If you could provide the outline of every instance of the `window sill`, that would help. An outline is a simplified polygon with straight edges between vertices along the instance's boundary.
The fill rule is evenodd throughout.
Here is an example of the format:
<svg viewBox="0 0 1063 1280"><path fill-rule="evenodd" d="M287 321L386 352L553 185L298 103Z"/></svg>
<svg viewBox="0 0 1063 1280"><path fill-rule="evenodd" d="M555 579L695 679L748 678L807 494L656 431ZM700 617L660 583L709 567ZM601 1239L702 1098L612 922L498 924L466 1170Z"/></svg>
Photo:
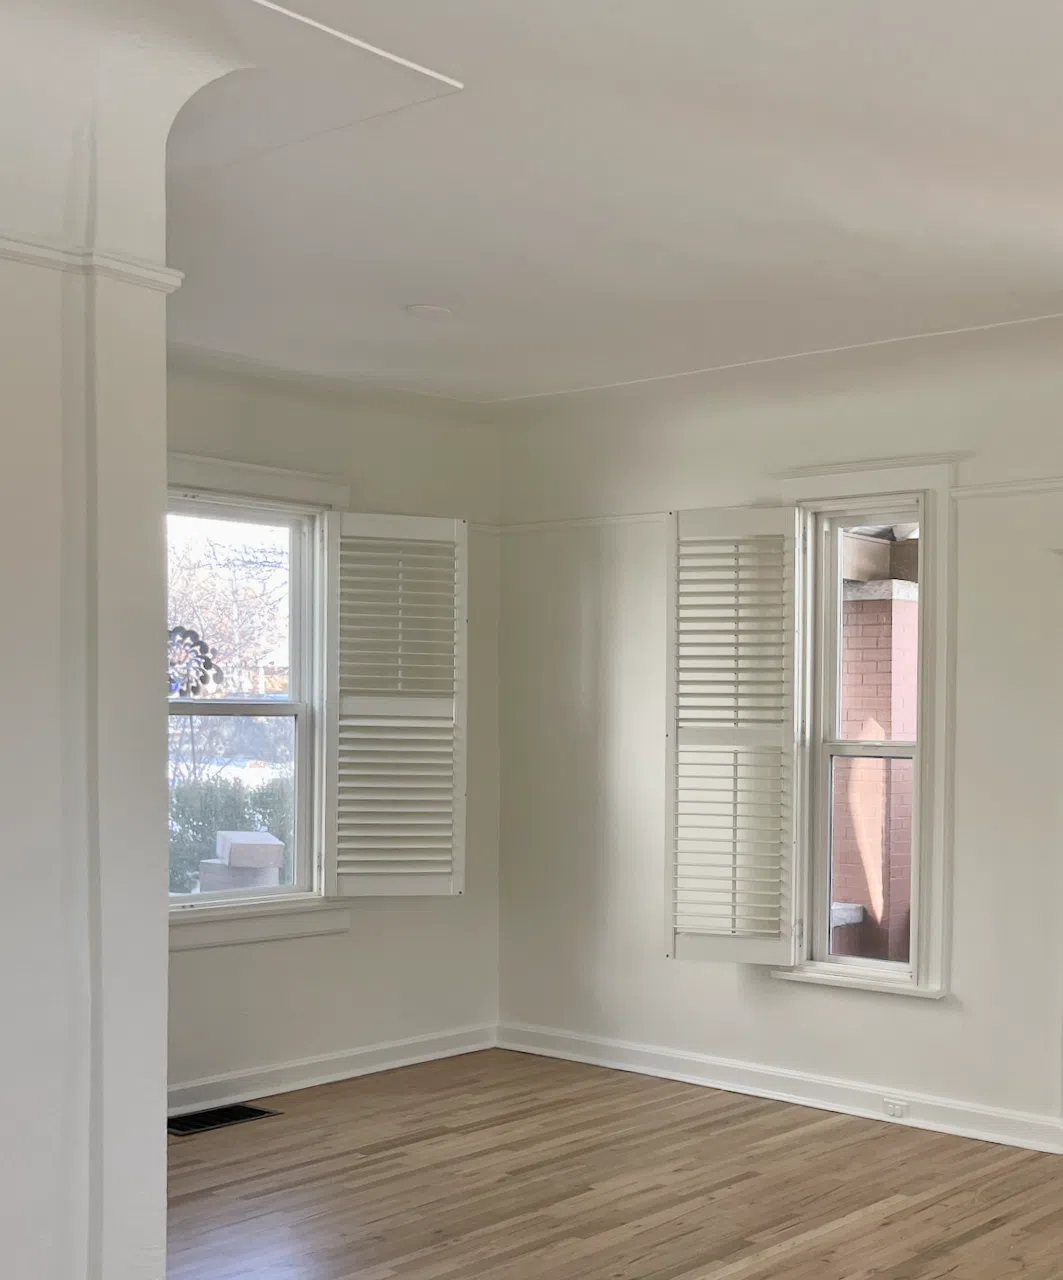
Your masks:
<svg viewBox="0 0 1063 1280"><path fill-rule="evenodd" d="M942 986L918 986L912 980L895 979L864 972L856 972L831 965L810 963L790 970L771 970L771 976L782 981L795 982L934 1000L944 999L949 992Z"/></svg>
<svg viewBox="0 0 1063 1280"><path fill-rule="evenodd" d="M350 930L351 917L350 906L314 897L300 897L293 899L223 904L172 909L170 915L169 948L170 952L343 933Z"/></svg>

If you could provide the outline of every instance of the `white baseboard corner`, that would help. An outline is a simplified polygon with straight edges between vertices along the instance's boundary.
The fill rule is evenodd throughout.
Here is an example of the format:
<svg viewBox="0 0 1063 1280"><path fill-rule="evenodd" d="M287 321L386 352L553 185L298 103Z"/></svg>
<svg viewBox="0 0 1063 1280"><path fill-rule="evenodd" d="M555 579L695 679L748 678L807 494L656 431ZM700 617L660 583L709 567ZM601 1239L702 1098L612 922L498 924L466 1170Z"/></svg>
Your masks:
<svg viewBox="0 0 1063 1280"><path fill-rule="evenodd" d="M1063 1154L1063 1119L963 1102L881 1086L660 1047L518 1023L483 1024L259 1068L213 1076L169 1087L168 1102L170 1115L266 1097L400 1067L495 1047L675 1080L758 1097L1028 1149ZM885 1114L886 1102L908 1108L903 1119Z"/></svg>
<svg viewBox="0 0 1063 1280"><path fill-rule="evenodd" d="M895 1090L891 1088L663 1048L533 1026L512 1023L499 1026L497 1044L502 1048L682 1081L734 1092L961 1136L1063 1155L1063 1120L1057 1117L1019 1112ZM887 1118L884 1109L887 1098L891 1104L900 1103L909 1110L905 1119Z"/></svg>
<svg viewBox="0 0 1063 1280"><path fill-rule="evenodd" d="M373 1073L491 1048L497 1043L495 1025L485 1024L390 1042L263 1067L231 1072L169 1086L168 1109L170 1116L206 1108L253 1100Z"/></svg>

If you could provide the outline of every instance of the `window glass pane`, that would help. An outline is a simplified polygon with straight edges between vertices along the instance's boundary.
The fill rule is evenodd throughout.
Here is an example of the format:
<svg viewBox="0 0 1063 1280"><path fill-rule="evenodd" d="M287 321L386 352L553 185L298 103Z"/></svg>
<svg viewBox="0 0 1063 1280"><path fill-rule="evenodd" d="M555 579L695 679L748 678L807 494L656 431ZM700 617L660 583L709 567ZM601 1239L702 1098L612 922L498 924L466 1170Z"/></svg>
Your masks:
<svg viewBox="0 0 1063 1280"><path fill-rule="evenodd" d="M915 741L917 724L919 572L919 528L915 523L845 528L841 534L840 695L839 699L840 735L843 740Z"/></svg>
<svg viewBox="0 0 1063 1280"><path fill-rule="evenodd" d="M265 889L294 885L294 792L295 720L294 716L194 715L172 714L169 719L169 848L170 892L174 894Z"/></svg>
<svg viewBox="0 0 1063 1280"><path fill-rule="evenodd" d="M830 954L902 962L909 961L914 770L912 759L858 758L834 757L832 764L831 836L831 913Z"/></svg>
<svg viewBox="0 0 1063 1280"><path fill-rule="evenodd" d="M275 525L173 513L168 516L168 606L170 695L220 698L289 697L289 632L291 527L287 524Z"/></svg>

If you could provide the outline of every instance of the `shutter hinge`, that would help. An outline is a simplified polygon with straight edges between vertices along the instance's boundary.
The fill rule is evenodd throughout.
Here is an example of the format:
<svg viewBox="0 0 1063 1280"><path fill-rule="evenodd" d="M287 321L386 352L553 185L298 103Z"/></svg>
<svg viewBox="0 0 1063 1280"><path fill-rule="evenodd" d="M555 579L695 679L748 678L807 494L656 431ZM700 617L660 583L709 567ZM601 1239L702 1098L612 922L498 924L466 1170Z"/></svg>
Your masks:
<svg viewBox="0 0 1063 1280"><path fill-rule="evenodd" d="M803 919L799 919L794 923L793 930L793 937L796 944L800 948L804 943L804 923Z"/></svg>

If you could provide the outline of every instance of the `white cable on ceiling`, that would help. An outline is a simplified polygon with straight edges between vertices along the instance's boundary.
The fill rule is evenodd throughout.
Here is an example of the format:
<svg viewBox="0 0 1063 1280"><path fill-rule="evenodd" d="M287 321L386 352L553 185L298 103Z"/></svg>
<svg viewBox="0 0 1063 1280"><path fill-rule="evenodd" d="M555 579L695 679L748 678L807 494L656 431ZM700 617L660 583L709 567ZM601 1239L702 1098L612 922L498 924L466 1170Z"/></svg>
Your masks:
<svg viewBox="0 0 1063 1280"><path fill-rule="evenodd" d="M364 41L309 17L284 7L270 0L250 0L255 4L319 31L398 65L402 66L459 90L465 87L462 82Z"/></svg>

